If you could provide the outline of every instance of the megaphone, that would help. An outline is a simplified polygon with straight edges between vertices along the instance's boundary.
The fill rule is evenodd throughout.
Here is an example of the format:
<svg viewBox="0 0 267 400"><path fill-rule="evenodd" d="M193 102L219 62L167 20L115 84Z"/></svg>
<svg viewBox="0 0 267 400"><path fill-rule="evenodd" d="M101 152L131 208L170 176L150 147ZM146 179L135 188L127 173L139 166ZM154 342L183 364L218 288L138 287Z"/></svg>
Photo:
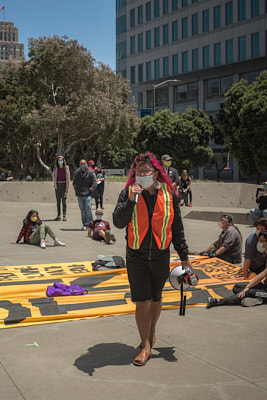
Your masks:
<svg viewBox="0 0 267 400"><path fill-rule="evenodd" d="M175 266L170 272L169 276L169 280L173 288L177 290L180 290L181 297L180 304L180 315L185 315L186 301L186 297L183 293L184 290L189 290L187 289L191 286L196 286L198 282L198 277L195 273L194 275L189 268L182 269L182 266Z"/></svg>

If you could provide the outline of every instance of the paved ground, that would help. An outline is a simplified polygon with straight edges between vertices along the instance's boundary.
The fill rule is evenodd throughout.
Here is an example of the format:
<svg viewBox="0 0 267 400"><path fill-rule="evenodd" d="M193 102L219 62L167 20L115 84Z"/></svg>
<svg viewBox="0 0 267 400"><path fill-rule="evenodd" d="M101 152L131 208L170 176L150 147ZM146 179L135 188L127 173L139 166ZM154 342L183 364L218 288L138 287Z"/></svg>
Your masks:
<svg viewBox="0 0 267 400"><path fill-rule="evenodd" d="M139 400L146 399L233 400L260 400L267 397L267 385L266 310L265 306L250 308L234 307L220 307L207 310L203 307L188 309L185 317L178 316L177 311L164 311L161 316L157 331L157 339L152 358L144 368L132 366L132 360L138 352L139 339L133 315L117 316L96 319L20 328L0 330L0 399L11 400L46 400L52 398L56 400L97 399L120 399ZM100 254L125 255L124 231L114 229L117 239L116 243L109 246L102 243L97 243L86 237L86 232L79 231L82 225L77 204L69 204L67 222L46 221L66 244L66 248L53 248L51 240L46 250L31 246L9 244L15 241L21 227L21 221L31 207L38 209L43 220L52 220L55 216L55 204L33 204L0 202L0 265L14 265L93 260ZM216 222L200 221L184 219L184 223L187 240L191 250L203 250L220 232ZM238 225L245 239L254 230L252 227L245 225ZM111 221L113 206L108 204L105 211L106 218ZM182 214L187 213L190 209L183 207Z"/></svg>

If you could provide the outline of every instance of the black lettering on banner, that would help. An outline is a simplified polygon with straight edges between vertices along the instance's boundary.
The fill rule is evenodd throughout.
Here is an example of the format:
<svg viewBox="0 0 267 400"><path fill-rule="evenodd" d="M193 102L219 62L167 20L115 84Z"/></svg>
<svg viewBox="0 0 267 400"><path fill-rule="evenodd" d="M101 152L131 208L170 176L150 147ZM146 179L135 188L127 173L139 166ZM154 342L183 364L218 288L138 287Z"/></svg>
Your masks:
<svg viewBox="0 0 267 400"><path fill-rule="evenodd" d="M208 288L213 290L215 294L223 298L227 298L228 297L233 296L233 291L228 289L226 286L222 285L214 284L213 286L212 284L208 286Z"/></svg>
<svg viewBox="0 0 267 400"><path fill-rule="evenodd" d="M69 266L70 271L74 273L79 273L88 272L92 272L83 265L74 265L76 264Z"/></svg>
<svg viewBox="0 0 267 400"><path fill-rule="evenodd" d="M45 297L47 298L28 299L31 304L39 309L42 316L47 316L56 315L67 314L67 310L65 305L58 305L57 301L54 298L50 297Z"/></svg>
<svg viewBox="0 0 267 400"><path fill-rule="evenodd" d="M4 319L4 324L6 325L17 324L29 317L31 317L31 311L28 307L24 307L19 303L13 303L9 301L5 300L4 301L0 301L0 308L6 309L9 313L7 318Z"/></svg>
<svg viewBox="0 0 267 400"><path fill-rule="evenodd" d="M0 281L12 281L18 279L20 278L15 274L13 273L0 273Z"/></svg>
<svg viewBox="0 0 267 400"><path fill-rule="evenodd" d="M50 267L46 267L43 269L51 275L60 275L65 274L65 273L62 267L60 266L48 266Z"/></svg>
<svg viewBox="0 0 267 400"><path fill-rule="evenodd" d="M38 269L38 268L30 266L26 266L28 267L22 267L21 269L21 273L29 278L33 277L33 275L36 277L40 277L44 276Z"/></svg>

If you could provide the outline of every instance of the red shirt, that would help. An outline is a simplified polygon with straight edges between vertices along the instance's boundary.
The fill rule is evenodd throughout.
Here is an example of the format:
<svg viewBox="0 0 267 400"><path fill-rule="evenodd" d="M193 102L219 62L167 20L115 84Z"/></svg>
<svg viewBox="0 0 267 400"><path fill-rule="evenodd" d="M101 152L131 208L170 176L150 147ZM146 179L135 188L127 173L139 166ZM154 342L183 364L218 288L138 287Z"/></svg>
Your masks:
<svg viewBox="0 0 267 400"><path fill-rule="evenodd" d="M57 182L66 182L66 175L64 166L63 168L58 167L57 174Z"/></svg>
<svg viewBox="0 0 267 400"><path fill-rule="evenodd" d="M110 225L108 221L100 220L94 220L89 223L88 227L94 231L92 232L95 232L101 230L105 231L106 230L110 230Z"/></svg>

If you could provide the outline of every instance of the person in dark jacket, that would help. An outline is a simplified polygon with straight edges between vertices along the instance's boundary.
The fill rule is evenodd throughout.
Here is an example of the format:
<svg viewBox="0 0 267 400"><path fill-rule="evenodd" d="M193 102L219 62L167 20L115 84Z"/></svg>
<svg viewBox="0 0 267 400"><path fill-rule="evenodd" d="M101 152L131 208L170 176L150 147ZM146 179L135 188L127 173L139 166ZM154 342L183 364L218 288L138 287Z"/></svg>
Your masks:
<svg viewBox="0 0 267 400"><path fill-rule="evenodd" d="M65 246L65 244L60 241L54 234L49 226L42 224L42 221L40 220L38 212L35 210L30 210L27 215L23 222L23 226L17 239L17 245L24 236L24 242L28 244L36 245L40 245L41 249L46 249L45 238L47 234L54 240L54 246Z"/></svg>
<svg viewBox="0 0 267 400"><path fill-rule="evenodd" d="M68 166L63 156L58 156L56 160L55 165L53 171L53 183L55 190L56 197L57 203L57 216L54 221L61 221L61 203L62 201L63 215L63 221L66 221L66 210L67 212L66 200L70 182L70 171Z"/></svg>
<svg viewBox="0 0 267 400"><path fill-rule="evenodd" d="M103 209L103 202L104 186L105 180L106 178L104 169L102 167L101 163L98 163L95 170L96 177L96 181L97 185L94 193L95 195L96 210L97 210L100 203L100 208Z"/></svg>
<svg viewBox="0 0 267 400"><path fill-rule="evenodd" d="M191 268L188 258L188 247L185 240L179 205L179 200L168 177L154 154L147 152L136 157L131 167L125 189L121 191L113 215L113 223L118 228L126 228L126 257L127 271L130 284L132 301L136 302L136 320L141 339L140 347L143 349L133 362L137 366L144 366L151 356L151 348L156 340L155 333L156 324L161 312L161 299L163 287L169 275L170 252L169 247L172 242L181 259L183 269L187 267Z"/></svg>
<svg viewBox="0 0 267 400"><path fill-rule="evenodd" d="M81 230L87 230L89 223L93 220L92 213L92 195L94 190L96 186L96 180L95 173L88 168L87 163L85 159L80 159L80 167L75 171L73 179L73 188L74 186L76 196L78 200L79 207L81 211L81 217L83 225Z"/></svg>
<svg viewBox="0 0 267 400"><path fill-rule="evenodd" d="M170 178L172 182L172 185L175 191L179 183L179 175L178 170L172 167L171 166L173 158L169 155L166 154L161 157L161 163L163 167L164 171Z"/></svg>
<svg viewBox="0 0 267 400"><path fill-rule="evenodd" d="M256 203L259 204L259 208L258 209L254 208L250 210L250 214L252 219L253 224L256 222L259 217L262 217L267 218L267 182L263 182L263 188L257 191Z"/></svg>

